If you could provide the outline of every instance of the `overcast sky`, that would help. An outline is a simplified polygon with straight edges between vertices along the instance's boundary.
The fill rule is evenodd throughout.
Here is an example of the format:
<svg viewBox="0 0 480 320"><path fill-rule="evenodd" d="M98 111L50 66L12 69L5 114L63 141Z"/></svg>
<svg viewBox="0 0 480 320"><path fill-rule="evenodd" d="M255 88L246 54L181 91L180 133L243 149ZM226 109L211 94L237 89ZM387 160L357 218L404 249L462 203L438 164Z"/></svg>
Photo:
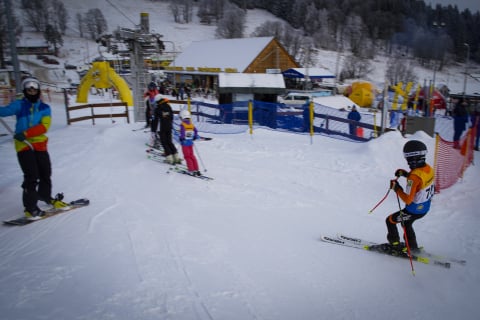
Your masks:
<svg viewBox="0 0 480 320"><path fill-rule="evenodd" d="M451 5L457 5L458 9L462 11L467 8L473 13L477 11L480 11L480 1L478 0L424 0L426 4L432 4L433 7L436 4L440 4L444 6Z"/></svg>

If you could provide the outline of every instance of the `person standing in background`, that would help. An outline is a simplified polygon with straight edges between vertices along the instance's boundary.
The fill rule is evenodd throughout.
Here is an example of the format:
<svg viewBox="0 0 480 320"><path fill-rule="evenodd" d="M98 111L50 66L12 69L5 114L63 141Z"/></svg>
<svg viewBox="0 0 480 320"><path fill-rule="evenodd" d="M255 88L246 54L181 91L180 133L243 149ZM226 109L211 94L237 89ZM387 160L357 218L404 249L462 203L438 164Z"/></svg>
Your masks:
<svg viewBox="0 0 480 320"><path fill-rule="evenodd" d="M461 137L463 132L465 131L468 120L467 104L463 97L460 97L457 102L453 110L454 126L453 147L460 150L460 145L459 141Z"/></svg>
<svg viewBox="0 0 480 320"><path fill-rule="evenodd" d="M361 120L361 116L359 112L357 110L355 105L353 105L351 110L348 114L347 118L350 120L357 122ZM350 124L349 122L349 127L350 135L356 135L356 132L357 126L355 123L351 122Z"/></svg>

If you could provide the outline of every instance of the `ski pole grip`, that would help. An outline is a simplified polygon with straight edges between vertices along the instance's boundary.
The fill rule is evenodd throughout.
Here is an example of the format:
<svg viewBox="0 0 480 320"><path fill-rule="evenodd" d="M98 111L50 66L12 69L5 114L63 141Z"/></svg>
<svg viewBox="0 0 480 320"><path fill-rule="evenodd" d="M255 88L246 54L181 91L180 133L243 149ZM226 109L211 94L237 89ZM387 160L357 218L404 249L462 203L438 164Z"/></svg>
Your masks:
<svg viewBox="0 0 480 320"><path fill-rule="evenodd" d="M14 132L2 118L0 118L0 123L2 123L2 124L11 135L14 136L15 134ZM33 150L33 146L26 140L22 141L29 146L28 147L32 150Z"/></svg>

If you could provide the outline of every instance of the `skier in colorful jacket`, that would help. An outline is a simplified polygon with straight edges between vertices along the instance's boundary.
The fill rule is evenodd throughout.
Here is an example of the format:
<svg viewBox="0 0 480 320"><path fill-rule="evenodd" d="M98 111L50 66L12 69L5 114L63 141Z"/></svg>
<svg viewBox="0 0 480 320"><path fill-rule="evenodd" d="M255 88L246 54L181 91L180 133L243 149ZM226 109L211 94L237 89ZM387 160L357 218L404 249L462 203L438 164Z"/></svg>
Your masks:
<svg viewBox="0 0 480 320"><path fill-rule="evenodd" d="M407 180L405 192L396 179L390 181L390 187L406 205L405 208L388 216L386 222L388 232L387 237L388 242L395 246L400 244L399 232L396 224L401 223L405 229L406 238L405 240L409 245L411 250L417 250L418 246L415 233L413 227L413 222L423 217L428 213L434 193L434 171L432 167L426 163L427 146L422 142L417 140L411 140L406 143L403 149L404 155L411 170L409 172L403 169L397 169L395 173L395 177L406 177Z"/></svg>
<svg viewBox="0 0 480 320"><path fill-rule="evenodd" d="M51 123L51 110L49 105L40 100L41 95L40 84L38 80L34 78L27 78L22 81L21 86L23 90L23 98L15 100L8 105L0 108L0 117L15 116L17 120L14 133L15 147L19 163L24 175L24 180L22 184L23 192L23 202L26 218L32 218L40 216L45 213L37 207L37 201L41 200L56 207L68 206L62 202L52 198L51 165L49 154L47 149L48 139L46 134L50 127Z"/></svg>
<svg viewBox="0 0 480 320"><path fill-rule="evenodd" d="M182 110L180 113L180 117L182 121L180 127L180 134L179 138L181 143L183 155L189 172L190 172L194 175L199 176L201 175L199 168L198 163L193 150L194 140L199 138L198 132L191 120L191 116L189 110Z"/></svg>

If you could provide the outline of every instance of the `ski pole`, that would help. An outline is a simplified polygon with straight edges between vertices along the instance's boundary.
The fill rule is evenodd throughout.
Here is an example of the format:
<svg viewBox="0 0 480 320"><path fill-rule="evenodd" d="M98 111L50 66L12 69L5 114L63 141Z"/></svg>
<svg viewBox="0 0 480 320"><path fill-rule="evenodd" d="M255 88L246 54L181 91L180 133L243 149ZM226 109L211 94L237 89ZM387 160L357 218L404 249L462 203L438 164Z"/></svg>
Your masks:
<svg viewBox="0 0 480 320"><path fill-rule="evenodd" d="M398 194L397 195L397 200L400 211L400 215L401 225L403 229L404 233L404 238L407 249L407 253L409 258L412 274L414 277L415 275L415 270L413 265L413 261L411 252L410 247L407 236L406 229L403 218L403 211L401 208L400 200Z"/></svg>
<svg viewBox="0 0 480 320"><path fill-rule="evenodd" d="M384 197L369 211L369 214L373 213L373 212L388 196L390 192L391 188L389 188ZM396 180L399 178L397 177L395 180Z"/></svg>
<svg viewBox="0 0 480 320"><path fill-rule="evenodd" d="M369 214L373 213L373 212L387 197L391 189L389 188L387 192L383 198L369 211Z"/></svg>
<svg viewBox="0 0 480 320"><path fill-rule="evenodd" d="M13 137L15 134L14 132L2 118L0 118L0 121L2 124ZM26 140L22 141L32 150L33 150L33 145L32 147L31 143Z"/></svg>
<svg viewBox="0 0 480 320"><path fill-rule="evenodd" d="M204 168L204 172L207 172L207 170L200 155L200 153L199 153L197 148L195 144L193 144L195 151L196 152L199 159L203 168Z"/></svg>

